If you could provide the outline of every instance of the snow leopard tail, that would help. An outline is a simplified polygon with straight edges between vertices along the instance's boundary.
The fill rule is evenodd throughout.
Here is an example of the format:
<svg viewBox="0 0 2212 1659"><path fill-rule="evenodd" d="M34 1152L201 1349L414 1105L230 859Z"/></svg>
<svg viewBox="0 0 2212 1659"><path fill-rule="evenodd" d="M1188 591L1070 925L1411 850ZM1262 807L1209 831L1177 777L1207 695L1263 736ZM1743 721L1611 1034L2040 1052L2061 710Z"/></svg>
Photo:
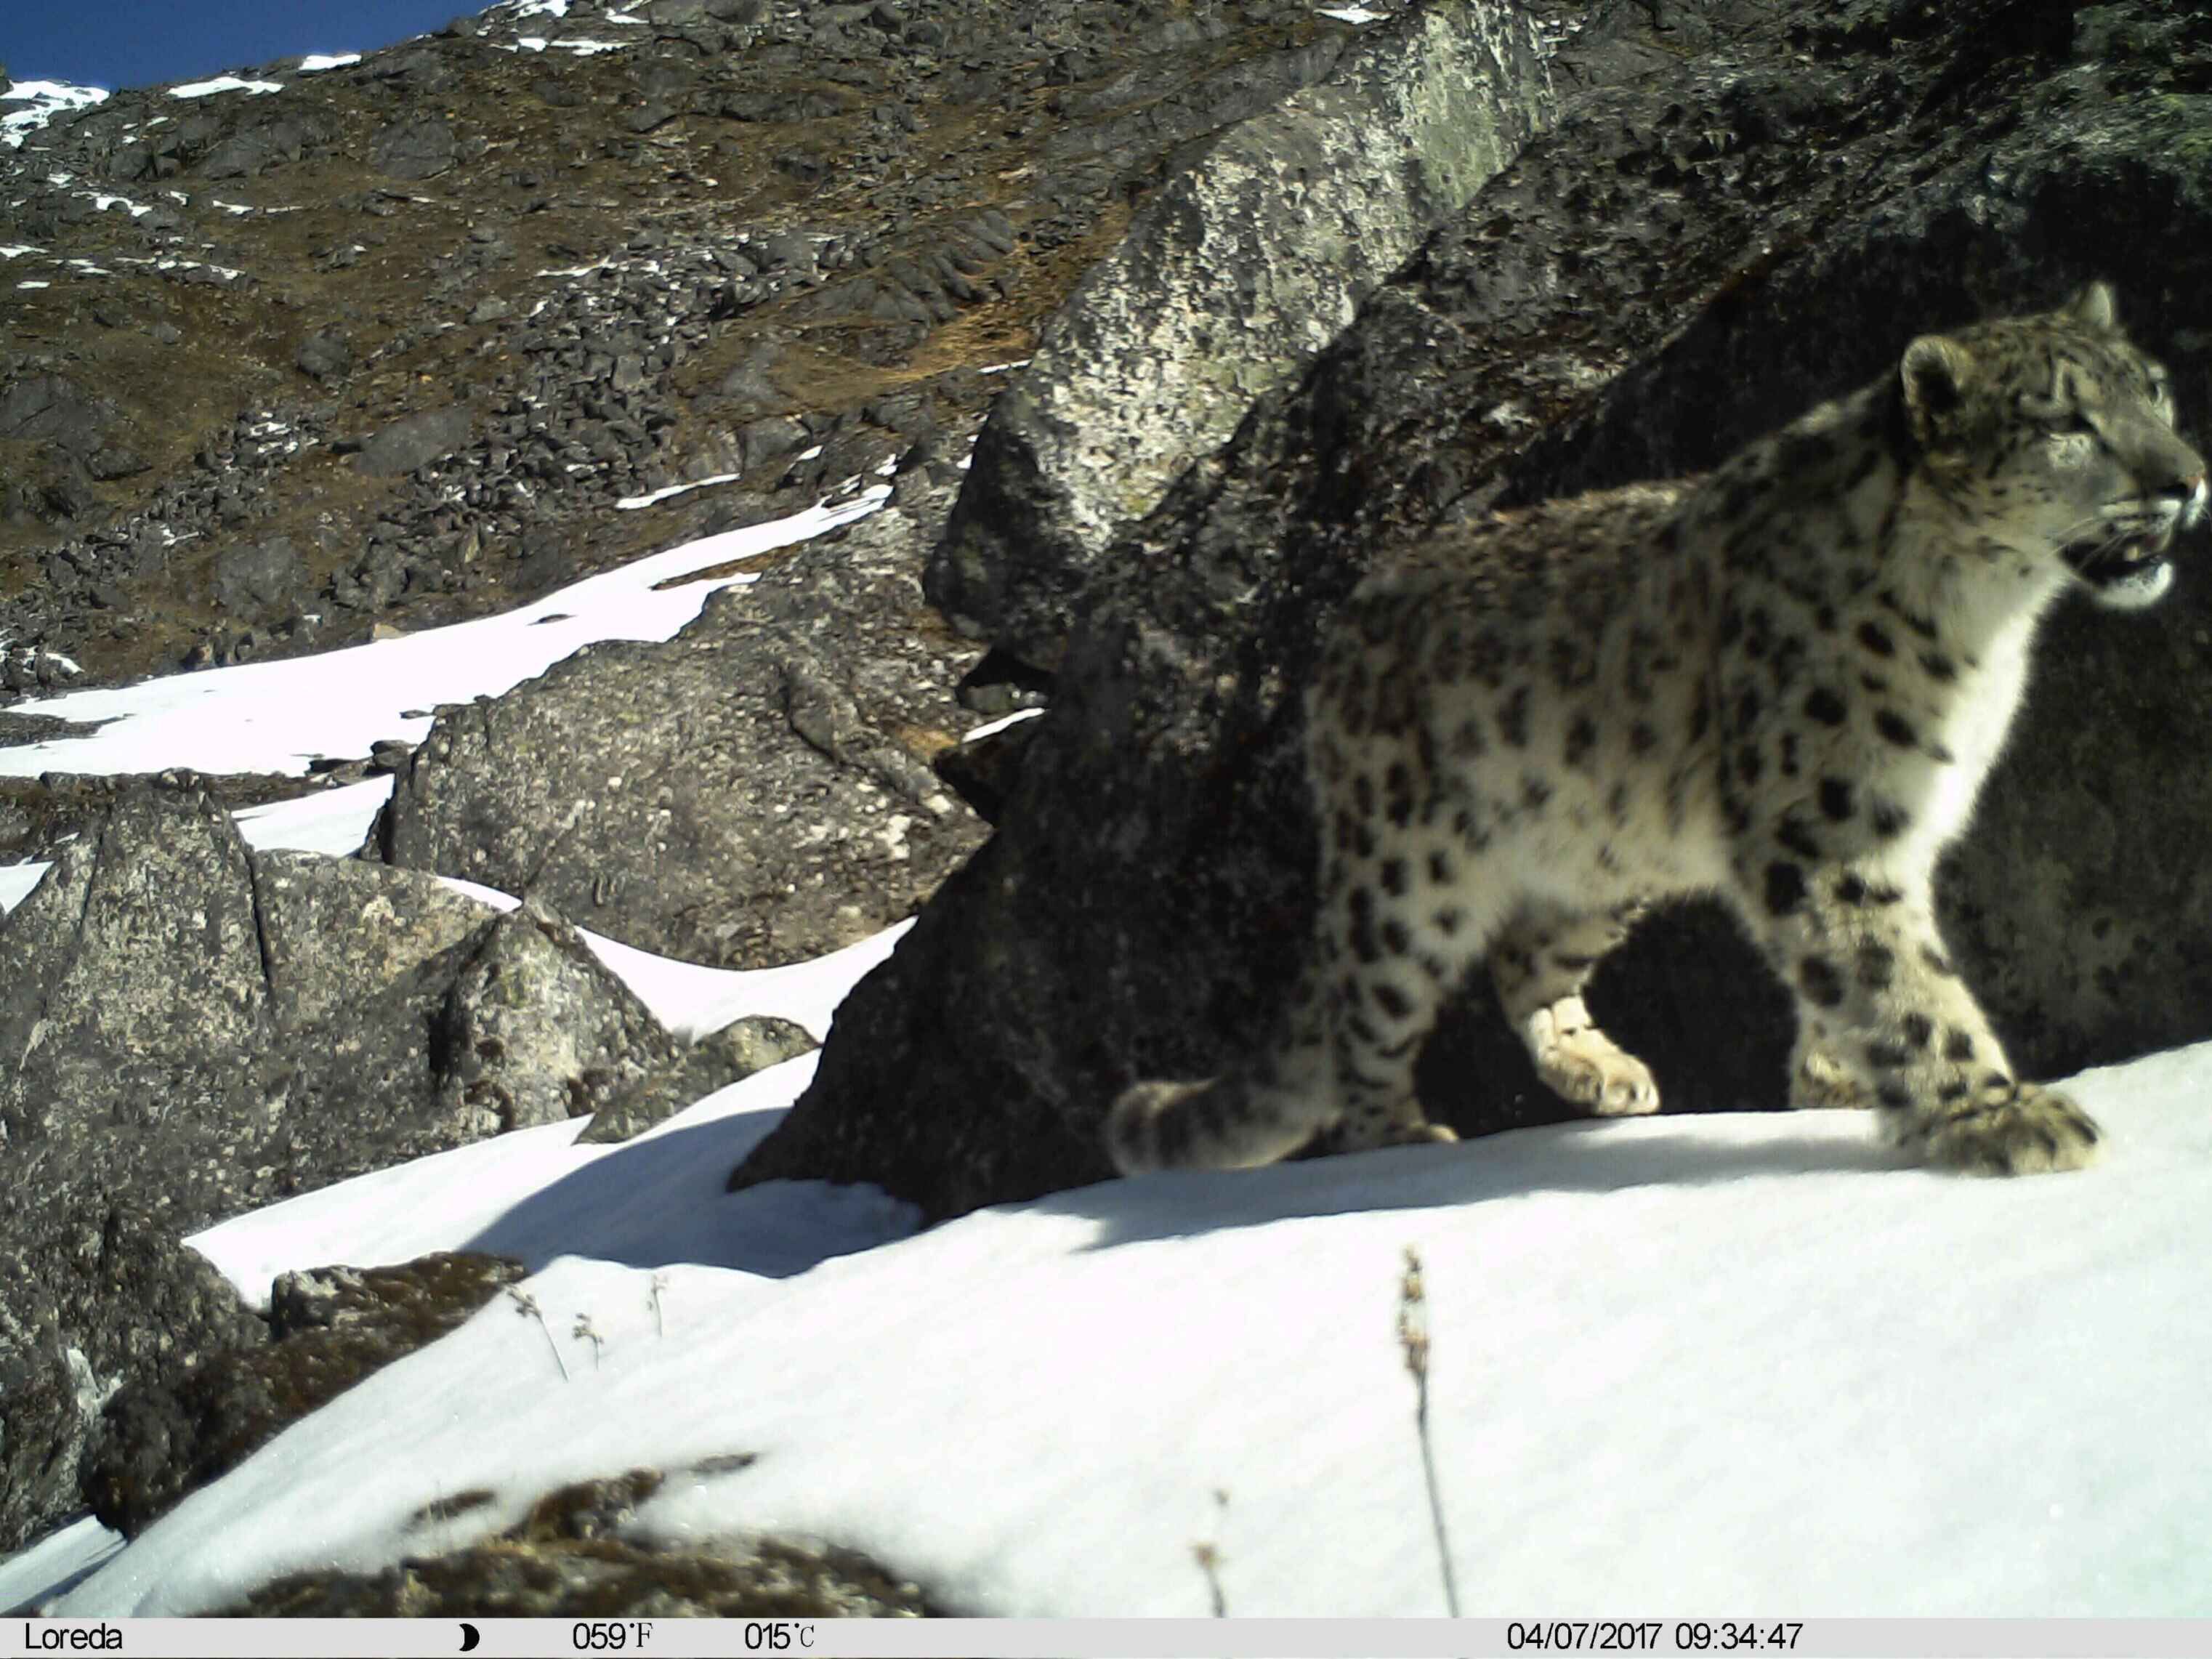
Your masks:
<svg viewBox="0 0 2212 1659"><path fill-rule="evenodd" d="M1158 1080L1141 1082L1122 1092L1108 1117L1108 1151L1117 1170L1126 1176L1166 1169L1253 1167L1274 1162L1301 1146L1334 1115L1324 1103L1279 1087L1268 1087L1247 1073L1233 1073L1220 1078L1190 1082Z"/></svg>

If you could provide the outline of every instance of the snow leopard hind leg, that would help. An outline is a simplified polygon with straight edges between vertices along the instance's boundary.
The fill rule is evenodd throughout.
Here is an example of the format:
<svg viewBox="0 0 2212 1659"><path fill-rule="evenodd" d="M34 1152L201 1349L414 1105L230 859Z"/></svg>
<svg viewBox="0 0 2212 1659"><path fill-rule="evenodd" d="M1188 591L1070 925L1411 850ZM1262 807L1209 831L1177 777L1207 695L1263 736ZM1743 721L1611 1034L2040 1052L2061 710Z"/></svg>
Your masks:
<svg viewBox="0 0 2212 1659"><path fill-rule="evenodd" d="M1276 1041L1250 1064L1205 1081L1144 1081L1122 1092L1109 1113L1106 1145L1115 1167L1126 1175L1170 1168L1241 1168L1276 1162L1318 1136L1331 1152L1456 1139L1450 1128L1430 1122L1414 1090L1414 1066L1444 1002L1462 983L1492 931L1444 860L1385 856L1379 861L1328 860L1323 866L1322 915L1308 962Z"/></svg>

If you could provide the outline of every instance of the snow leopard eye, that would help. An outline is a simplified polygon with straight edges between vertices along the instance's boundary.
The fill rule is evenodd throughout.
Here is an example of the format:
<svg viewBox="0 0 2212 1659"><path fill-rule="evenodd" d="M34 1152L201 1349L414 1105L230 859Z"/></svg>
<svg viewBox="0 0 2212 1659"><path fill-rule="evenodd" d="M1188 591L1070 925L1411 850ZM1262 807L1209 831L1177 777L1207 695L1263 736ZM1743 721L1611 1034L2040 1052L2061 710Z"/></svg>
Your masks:
<svg viewBox="0 0 2212 1659"><path fill-rule="evenodd" d="M2095 434L2096 428L2081 407L2063 398L2027 395L2020 398L2018 406L2021 416L2041 428L2045 435L2054 438Z"/></svg>

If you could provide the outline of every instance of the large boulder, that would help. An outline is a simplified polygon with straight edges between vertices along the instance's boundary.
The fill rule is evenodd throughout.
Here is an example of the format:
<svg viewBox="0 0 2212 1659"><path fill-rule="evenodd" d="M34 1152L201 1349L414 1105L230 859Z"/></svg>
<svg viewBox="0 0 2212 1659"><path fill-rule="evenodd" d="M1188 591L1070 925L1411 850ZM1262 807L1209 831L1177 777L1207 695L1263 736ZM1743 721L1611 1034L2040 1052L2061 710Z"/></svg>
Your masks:
<svg viewBox="0 0 2212 1659"><path fill-rule="evenodd" d="M135 1203L112 1201L94 1183L78 1182L54 1189L10 1168L10 1190L37 1196L0 1222L0 1546L13 1550L81 1511L80 1461L87 1441L97 1433L103 1408L125 1377L182 1373L204 1358L261 1340L263 1326L211 1263L185 1245L149 1193Z"/></svg>
<svg viewBox="0 0 2212 1659"><path fill-rule="evenodd" d="M421 873L309 854L252 852L227 814L194 788L130 789L0 925L0 1129L9 1188L38 1196L0 1217L0 1549L12 1548L77 1510L77 1456L103 1406L124 1383L157 1384L258 1333L258 1323L181 1236L272 1200L502 1131L619 1104L631 1121L691 1075L684 1050L585 948L573 927L535 905L504 916Z"/></svg>
<svg viewBox="0 0 2212 1659"><path fill-rule="evenodd" d="M813 957L858 941L908 915L981 839L982 826L929 767L972 720L953 694L977 652L933 628L916 582L927 535L941 524L946 491L902 477L899 502L830 536L756 559L757 581L714 594L698 619L668 643L592 646L501 697L445 709L402 776L372 836L372 848L391 864L459 876L538 898L598 932L662 954L720 966L762 967Z"/></svg>
<svg viewBox="0 0 2212 1659"><path fill-rule="evenodd" d="M1118 248L1088 273L994 406L957 508L928 568L929 597L968 627L1040 666L1057 666L1091 562L1155 506L1182 469L1225 441L1256 397L1295 378L1352 318L1361 300L1554 116L1553 87L1534 18L1516 8L1474 0L1469 4L1414 9L1368 32L1321 82L1227 130L1143 207Z"/></svg>
<svg viewBox="0 0 2212 1659"><path fill-rule="evenodd" d="M452 454L468 442L471 423L469 410L463 405L449 405L404 416L385 426L357 446L354 464L362 471L375 475L407 474Z"/></svg>
<svg viewBox="0 0 2212 1659"><path fill-rule="evenodd" d="M1211 1073L1260 1040L1305 945L1315 839L1302 774L1300 696L1326 617L1379 550L1492 504L1705 466L1820 398L1884 372L1916 330L2048 304L2091 275L2115 276L2137 337L2170 357L2184 389L2205 386L2204 343L2165 296L2196 292L2209 273L2203 101L2186 95L2209 53L2158 31L2150 5L2064 15L1990 0L1951 8L1810 9L1711 54L1644 61L1642 80L1588 92L1388 284L1300 383L1259 399L1227 449L1190 471L1159 510L1088 569L1079 629L994 842L940 893L894 956L844 1006L810 1092L734 1177L876 1181L939 1217L1104 1176L1098 1129L1107 1102L1135 1077ZM2212 711L2199 696L2209 603L2200 585L2141 621L2068 613L2045 642L2040 685L1973 837L1943 882L1955 951L2024 1067L2043 1074L2208 1034L2212 933L2192 829L2212 820L2212 782L2180 760L2212 742ZM1673 1109L1775 1105L1784 1099L1789 1005L1723 917L1692 905L1649 924L1593 987L1598 1014L1651 1063ZM1470 994L1428 1050L1421 1082L1430 1108L1467 1133L1566 1115L1534 1081L1485 988ZM2157 274L2130 283L2116 247Z"/></svg>

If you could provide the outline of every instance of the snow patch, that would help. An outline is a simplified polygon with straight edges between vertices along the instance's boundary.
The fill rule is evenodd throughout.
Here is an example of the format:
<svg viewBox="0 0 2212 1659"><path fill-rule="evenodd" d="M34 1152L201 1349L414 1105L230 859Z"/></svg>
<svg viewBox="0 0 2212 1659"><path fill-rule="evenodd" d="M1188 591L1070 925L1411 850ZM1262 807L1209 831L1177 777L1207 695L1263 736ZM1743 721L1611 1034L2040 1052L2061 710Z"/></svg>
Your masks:
<svg viewBox="0 0 2212 1659"><path fill-rule="evenodd" d="M21 103L27 106L0 116L0 144L20 149L29 136L63 113L91 106L106 100L110 94L106 88L51 81L18 81L0 94L0 104Z"/></svg>
<svg viewBox="0 0 2212 1659"><path fill-rule="evenodd" d="M231 92L241 92L256 96L280 92L284 89L281 82L249 80L227 75L208 80L170 87L167 95L182 99L193 99Z"/></svg>
<svg viewBox="0 0 2212 1659"><path fill-rule="evenodd" d="M967 732L962 740L963 744L980 741L1018 724L1040 717L1045 712L1042 708L1021 708Z"/></svg>
<svg viewBox="0 0 2212 1659"><path fill-rule="evenodd" d="M2071 1086L2113 1131L2108 1163L2081 1175L1982 1182L1906 1168L1863 1112L1715 1115L1590 1122L1246 1171L1114 1181L913 1231L914 1213L870 1190L781 1182L729 1194L722 1179L811 1077L812 1056L749 1078L622 1146L577 1148L567 1123L501 1137L229 1221L191 1241L253 1296L282 1268L469 1245L521 1254L543 1328L501 1297L452 1336L362 1382L189 1498L52 1606L65 1617L193 1613L295 1569L378 1570L422 1547L411 1520L438 1493L478 1487L495 1496L438 1541L451 1548L514 1522L552 1486L638 1467L671 1472L628 1532L664 1544L770 1531L854 1547L965 1612L1009 1616L1202 1615L1209 1590L1190 1549L1208 1540L1233 1614L1379 1617L1443 1611L1413 1396L1394 1331L1406 1249L1422 1257L1429 1334L1429 1419L1461 1596L1473 1608L1586 1619L1594 1607L1793 1608L1809 1615L2205 1616L2212 1602L2197 1545L2212 1525L2212 1450L2203 1389L2212 1335L2176 1311L2197 1304L2212 1229L2212 1046L2083 1075ZM605 1343L596 1359L573 1328L583 1315ZM707 1473L733 1452L757 1455L741 1474Z"/></svg>
<svg viewBox="0 0 2212 1659"><path fill-rule="evenodd" d="M642 495L621 498L615 503L618 510L635 510L701 489L738 481L741 474L730 473L672 485Z"/></svg>
<svg viewBox="0 0 2212 1659"><path fill-rule="evenodd" d="M738 576L683 582L683 577L805 539L877 511L890 496L881 483L835 506L826 502L782 520L713 535L580 581L512 612L317 655L178 675L124 689L91 690L21 703L17 711L104 724L98 733L0 749L0 775L34 776L47 770L98 775L150 772L182 765L212 773L271 772L303 775L319 757L367 755L378 738L421 740L431 718L406 712L502 692L587 644L607 639L666 640L693 619L714 589L738 582Z"/></svg>

